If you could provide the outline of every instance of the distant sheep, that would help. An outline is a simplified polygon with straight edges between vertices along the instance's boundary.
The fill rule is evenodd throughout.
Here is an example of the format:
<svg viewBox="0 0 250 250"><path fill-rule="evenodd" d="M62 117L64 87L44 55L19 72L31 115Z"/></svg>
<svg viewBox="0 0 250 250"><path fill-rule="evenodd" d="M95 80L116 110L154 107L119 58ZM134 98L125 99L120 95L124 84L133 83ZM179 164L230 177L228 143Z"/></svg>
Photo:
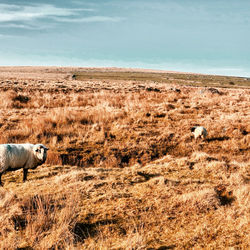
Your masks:
<svg viewBox="0 0 250 250"><path fill-rule="evenodd" d="M198 138L202 138L205 139L207 135L208 134L206 129L202 126L195 126L191 128L191 131L193 134L196 141Z"/></svg>
<svg viewBox="0 0 250 250"><path fill-rule="evenodd" d="M14 171L23 168L23 181L26 181L27 177L28 169L34 169L38 166L43 164L46 160L47 156L47 152L48 148L41 144L35 144L37 145L29 144L0 144L0 185L2 185L1 178L2 174L5 172L10 171Z"/></svg>

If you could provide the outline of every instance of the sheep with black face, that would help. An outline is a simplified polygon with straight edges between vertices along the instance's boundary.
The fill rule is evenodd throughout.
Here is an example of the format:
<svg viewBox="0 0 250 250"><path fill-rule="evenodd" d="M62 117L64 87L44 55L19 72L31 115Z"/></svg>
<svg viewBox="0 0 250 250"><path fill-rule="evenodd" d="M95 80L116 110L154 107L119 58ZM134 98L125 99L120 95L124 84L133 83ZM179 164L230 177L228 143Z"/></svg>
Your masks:
<svg viewBox="0 0 250 250"><path fill-rule="evenodd" d="M47 157L47 150L49 149L42 144L36 144L36 145L26 143L28 144L0 144L0 185L2 185L1 178L2 174L5 172L10 171L14 171L23 168L23 181L26 181L27 177L28 169L34 169L45 162Z"/></svg>

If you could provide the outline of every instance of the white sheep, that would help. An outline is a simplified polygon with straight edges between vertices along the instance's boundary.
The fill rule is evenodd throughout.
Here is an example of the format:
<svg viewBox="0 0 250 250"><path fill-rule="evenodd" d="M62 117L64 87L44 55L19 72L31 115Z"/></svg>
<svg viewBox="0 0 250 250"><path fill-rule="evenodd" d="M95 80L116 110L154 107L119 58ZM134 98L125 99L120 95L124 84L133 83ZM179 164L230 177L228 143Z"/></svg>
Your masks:
<svg viewBox="0 0 250 250"><path fill-rule="evenodd" d="M26 143L28 144L0 144L0 185L2 185L1 178L2 174L7 171L14 171L23 168L23 181L26 181L27 177L28 169L34 169L38 166L43 164L46 160L47 156L47 152L48 148L41 144L36 144L36 145Z"/></svg>
<svg viewBox="0 0 250 250"><path fill-rule="evenodd" d="M206 129L202 126L195 126L190 129L194 136L195 140L199 139L197 138L201 138L205 139L208 133Z"/></svg>

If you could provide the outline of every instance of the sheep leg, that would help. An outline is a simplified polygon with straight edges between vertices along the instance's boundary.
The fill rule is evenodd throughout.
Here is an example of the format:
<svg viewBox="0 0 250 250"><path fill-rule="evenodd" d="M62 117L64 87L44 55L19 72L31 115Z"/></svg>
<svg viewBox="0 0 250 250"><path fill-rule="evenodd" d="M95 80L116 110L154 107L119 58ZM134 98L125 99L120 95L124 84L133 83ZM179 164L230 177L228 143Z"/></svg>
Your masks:
<svg viewBox="0 0 250 250"><path fill-rule="evenodd" d="M23 181L24 183L27 179L27 177L28 169L23 169Z"/></svg>

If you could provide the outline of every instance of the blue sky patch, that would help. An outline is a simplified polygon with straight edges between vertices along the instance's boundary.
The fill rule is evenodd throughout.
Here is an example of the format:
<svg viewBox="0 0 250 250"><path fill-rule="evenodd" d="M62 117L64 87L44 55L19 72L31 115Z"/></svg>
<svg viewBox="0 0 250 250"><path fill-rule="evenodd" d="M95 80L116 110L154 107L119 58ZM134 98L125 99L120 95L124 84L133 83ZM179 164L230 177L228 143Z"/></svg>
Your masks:
<svg viewBox="0 0 250 250"><path fill-rule="evenodd" d="M213 0L209 1L195 0L157 0L153 1L145 0L111 0L101 1L97 0L47 1L43 0L35 1L22 1L2 0L0 4L0 65L54 65L59 66L110 67L148 68L214 74L250 76L250 32L250 2L245 0L240 1L228 0Z"/></svg>

